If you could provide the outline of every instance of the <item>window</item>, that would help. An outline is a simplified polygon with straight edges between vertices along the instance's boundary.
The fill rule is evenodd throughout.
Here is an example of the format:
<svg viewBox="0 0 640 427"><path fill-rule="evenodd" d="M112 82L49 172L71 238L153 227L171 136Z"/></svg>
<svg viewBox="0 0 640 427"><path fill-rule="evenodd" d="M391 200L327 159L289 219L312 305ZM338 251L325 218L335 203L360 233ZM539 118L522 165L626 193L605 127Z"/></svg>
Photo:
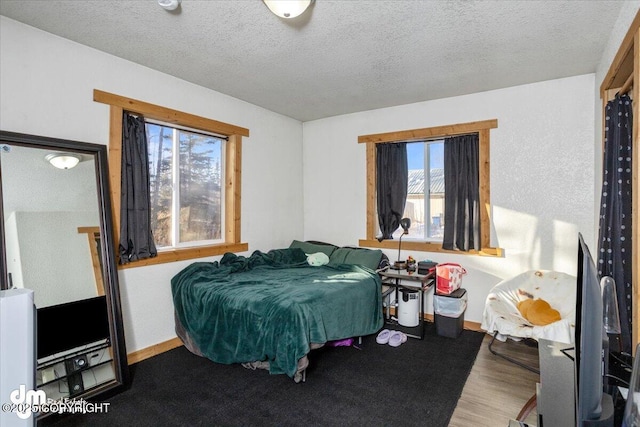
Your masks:
<svg viewBox="0 0 640 427"><path fill-rule="evenodd" d="M224 195L222 188L224 173L224 144L227 138L180 129L163 124L147 121L146 128L149 151L151 223L155 243L158 249L221 243L224 224Z"/></svg>
<svg viewBox="0 0 640 427"><path fill-rule="evenodd" d="M407 239L427 241L442 241L444 229L444 143L442 139L428 141L408 142L407 147L408 172L407 199L403 216L411 219L411 227L408 234L402 239ZM394 239L398 239L402 230L398 229L393 235Z"/></svg>
<svg viewBox="0 0 640 427"><path fill-rule="evenodd" d="M502 249L490 246L490 220L491 206L490 202L489 133L490 129L497 128L497 119L459 124L360 136L357 142L366 144L367 172L367 181L366 238L359 241L359 246L398 249L399 230L394 233L394 240L376 240L379 230L376 206L376 144L399 142L407 142L407 150L409 174L408 193L404 216L412 219L411 233L402 240L402 249L430 252L448 252L442 248L442 232L444 223L440 213L444 213L444 184L439 188L438 179L444 181L443 156L443 137L476 133L479 137L479 166L481 251L455 252L461 254L476 254L496 256L502 256ZM442 201L439 200L441 190Z"/></svg>
<svg viewBox="0 0 640 427"><path fill-rule="evenodd" d="M122 147L122 124L123 110L142 115L147 122L150 164L152 177L150 185L152 197L158 198L154 214L156 243L160 250L156 257L136 261L118 266L118 268L128 268L224 254L228 252L243 252L248 250L248 243L241 243L241 157L242 137L249 137L248 129L94 89L94 101L110 105L109 169L110 175L111 205L116 233L120 223L120 183ZM115 236L115 241L119 242L119 236Z"/></svg>

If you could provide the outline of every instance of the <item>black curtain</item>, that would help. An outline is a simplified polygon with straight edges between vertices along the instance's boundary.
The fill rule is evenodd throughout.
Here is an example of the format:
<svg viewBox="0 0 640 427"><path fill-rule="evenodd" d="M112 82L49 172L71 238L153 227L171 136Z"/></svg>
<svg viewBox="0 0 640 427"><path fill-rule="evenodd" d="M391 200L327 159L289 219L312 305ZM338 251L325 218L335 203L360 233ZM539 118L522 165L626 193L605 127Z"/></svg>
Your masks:
<svg viewBox="0 0 640 427"><path fill-rule="evenodd" d="M615 99L609 102L606 107L605 135L603 163L603 175L599 227L598 254L598 273L600 277L609 276L615 280L620 315L622 347L625 352L631 353L632 304L632 235L632 100L628 95L617 95Z"/></svg>
<svg viewBox="0 0 640 427"><path fill-rule="evenodd" d="M381 143L376 145L376 167L377 175L376 179L377 187L377 206L379 223L381 234L377 240L392 239L392 234L398 227L404 211L407 196L408 176L408 163L407 158L406 143Z"/></svg>
<svg viewBox="0 0 640 427"><path fill-rule="evenodd" d="M472 249L480 250L479 184L479 139L477 134L445 138L444 147L444 173L445 195L443 249L467 251Z"/></svg>
<svg viewBox="0 0 640 427"><path fill-rule="evenodd" d="M156 247L152 237L150 209L150 193L148 161L148 149L144 118L140 116L135 116L125 112L123 116L123 130L122 141L120 235L119 247L120 263L125 264L131 261L153 257L157 255Z"/></svg>

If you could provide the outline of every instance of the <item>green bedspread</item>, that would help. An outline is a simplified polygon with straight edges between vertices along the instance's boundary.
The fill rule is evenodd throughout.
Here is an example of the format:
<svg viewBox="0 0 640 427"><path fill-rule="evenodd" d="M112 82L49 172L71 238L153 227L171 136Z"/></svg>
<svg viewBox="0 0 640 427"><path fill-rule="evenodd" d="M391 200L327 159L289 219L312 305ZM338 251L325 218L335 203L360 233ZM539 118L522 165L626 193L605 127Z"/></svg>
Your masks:
<svg viewBox="0 0 640 427"><path fill-rule="evenodd" d="M285 373L292 378L296 372L298 361L310 351L310 344L372 334L383 326L380 277L373 270L356 265L343 264L314 267L308 265L303 251L297 248L275 249L266 253L256 251L248 258L228 253L218 262L198 262L190 265L173 277L171 284L176 314L185 329L204 355L215 362L228 364L261 361L268 361L272 374Z"/></svg>

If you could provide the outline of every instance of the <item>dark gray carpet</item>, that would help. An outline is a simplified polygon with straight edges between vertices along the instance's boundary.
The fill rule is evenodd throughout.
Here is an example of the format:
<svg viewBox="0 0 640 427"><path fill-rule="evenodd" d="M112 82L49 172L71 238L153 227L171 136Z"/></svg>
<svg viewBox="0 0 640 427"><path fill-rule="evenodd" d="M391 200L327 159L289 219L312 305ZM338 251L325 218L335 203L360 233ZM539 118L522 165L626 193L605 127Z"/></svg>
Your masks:
<svg viewBox="0 0 640 427"><path fill-rule="evenodd" d="M376 344L374 335L365 337L359 349L351 347L323 348L312 352L306 382L298 384L285 375L269 375L267 371L252 371L237 365L222 365L194 355L181 347L131 366L132 382L129 389L106 400L111 403L107 413L78 415L46 420L38 425L73 426L299 426L313 425L332 426L358 425L379 426L447 426L485 334L466 330L456 339L437 336L433 324L427 323L424 341L410 339L398 348Z"/></svg>

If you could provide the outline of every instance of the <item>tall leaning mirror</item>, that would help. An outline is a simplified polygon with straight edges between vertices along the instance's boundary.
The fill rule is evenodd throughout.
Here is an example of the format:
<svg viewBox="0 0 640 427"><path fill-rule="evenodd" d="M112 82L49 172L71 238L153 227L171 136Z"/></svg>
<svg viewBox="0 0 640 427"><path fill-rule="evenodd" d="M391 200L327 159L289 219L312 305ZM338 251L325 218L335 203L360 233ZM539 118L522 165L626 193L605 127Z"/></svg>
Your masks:
<svg viewBox="0 0 640 427"><path fill-rule="evenodd" d="M1 289L24 288L33 290L36 313L36 386L51 399L79 398L90 399L118 391L127 384L129 378L114 250L106 147L101 145L0 131L0 190L3 221L0 231L1 241Z"/></svg>

